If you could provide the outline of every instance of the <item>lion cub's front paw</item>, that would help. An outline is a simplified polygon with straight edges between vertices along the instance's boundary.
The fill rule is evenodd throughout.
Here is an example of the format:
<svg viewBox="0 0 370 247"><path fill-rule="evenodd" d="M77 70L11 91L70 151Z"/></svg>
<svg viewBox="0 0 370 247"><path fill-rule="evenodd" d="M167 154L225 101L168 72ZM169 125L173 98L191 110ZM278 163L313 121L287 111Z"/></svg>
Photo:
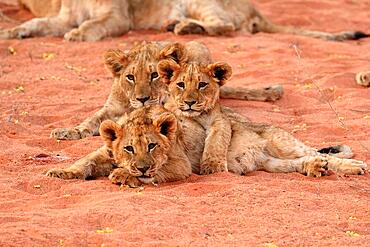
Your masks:
<svg viewBox="0 0 370 247"><path fill-rule="evenodd" d="M328 161L323 157L317 156L319 157L313 157L306 161L303 168L304 172L307 176L316 177L320 177L325 174L328 168Z"/></svg>
<svg viewBox="0 0 370 247"><path fill-rule="evenodd" d="M85 179L84 175L82 173L74 171L75 172L69 171L68 171L61 169L60 169L57 168L49 170L46 174L46 176L50 177L54 177L64 179Z"/></svg>
<svg viewBox="0 0 370 247"><path fill-rule="evenodd" d="M108 178L112 183L117 184L128 185L128 186L133 188L138 187L142 184L141 183L137 178L130 175L123 169L119 168L113 170L112 173L111 173Z"/></svg>
<svg viewBox="0 0 370 247"><path fill-rule="evenodd" d="M55 129L51 132L50 137L59 140L76 140L85 138L92 135L92 133L86 130L81 132L80 130L72 128L58 128L56 129Z"/></svg>
<svg viewBox="0 0 370 247"><path fill-rule="evenodd" d="M203 175L212 174L214 173L228 171L226 162L218 161L216 162L203 162L200 166L200 174Z"/></svg>

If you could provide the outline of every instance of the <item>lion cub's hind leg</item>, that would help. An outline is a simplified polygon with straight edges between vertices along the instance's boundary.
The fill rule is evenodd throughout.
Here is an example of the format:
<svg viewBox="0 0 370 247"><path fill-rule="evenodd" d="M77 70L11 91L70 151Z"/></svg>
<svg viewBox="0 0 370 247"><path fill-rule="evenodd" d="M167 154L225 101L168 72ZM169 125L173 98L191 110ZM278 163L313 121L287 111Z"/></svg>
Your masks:
<svg viewBox="0 0 370 247"><path fill-rule="evenodd" d="M46 175L50 177L55 177L63 179L86 179L90 177L96 178L102 176L108 176L114 168L114 161L112 157L111 153L106 147L102 147L77 161L69 167L64 169L55 168L48 171Z"/></svg>
<svg viewBox="0 0 370 247"><path fill-rule="evenodd" d="M345 159L339 158L329 155L323 155L328 161L328 169L345 175L363 175L367 168L367 164L365 162L353 159Z"/></svg>
<svg viewBox="0 0 370 247"><path fill-rule="evenodd" d="M298 172L305 175L313 177L320 177L325 174L328 169L328 161L325 157L317 156L306 156L301 158L293 159L281 159L270 157L259 165L258 170L262 170L270 172L279 173L285 173Z"/></svg>

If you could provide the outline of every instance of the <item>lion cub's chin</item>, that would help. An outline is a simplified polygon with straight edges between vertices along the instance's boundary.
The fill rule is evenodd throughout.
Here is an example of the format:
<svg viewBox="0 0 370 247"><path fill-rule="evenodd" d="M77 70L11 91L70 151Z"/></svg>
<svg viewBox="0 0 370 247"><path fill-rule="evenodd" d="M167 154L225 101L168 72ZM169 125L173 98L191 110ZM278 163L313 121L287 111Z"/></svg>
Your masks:
<svg viewBox="0 0 370 247"><path fill-rule="evenodd" d="M154 182L154 177L137 177L141 182L145 184L149 184L153 182Z"/></svg>
<svg viewBox="0 0 370 247"><path fill-rule="evenodd" d="M198 111L186 111L180 110L181 114L186 117L193 118L198 116L201 115L202 112Z"/></svg>

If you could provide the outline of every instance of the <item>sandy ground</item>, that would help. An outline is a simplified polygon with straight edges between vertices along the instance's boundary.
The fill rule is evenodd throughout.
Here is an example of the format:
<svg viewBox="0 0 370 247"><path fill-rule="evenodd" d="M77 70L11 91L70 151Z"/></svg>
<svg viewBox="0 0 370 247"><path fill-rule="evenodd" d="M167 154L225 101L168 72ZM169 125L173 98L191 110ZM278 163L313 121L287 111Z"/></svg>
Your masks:
<svg viewBox="0 0 370 247"><path fill-rule="evenodd" d="M193 175L186 181L145 187L144 189L121 189L104 178L88 181L73 180L69 181L45 177L45 171L55 167L66 167L82 156L103 144L99 136L77 141L58 141L48 138L52 128L73 126L79 123L102 106L110 90L111 78L102 63L102 54L109 48L127 49L140 40L199 40L208 44L216 60L224 60L232 65L235 73L229 85L254 87L280 83L286 88L284 98L276 103L252 102L227 100L221 101L257 122L268 122L286 129L309 144L317 147L345 143L353 147L356 157L370 163L370 89L356 85L354 79L355 72L370 69L370 39L338 43L288 35L237 35L233 37L207 37L195 36L177 37L169 33L140 31L94 43L69 43L55 37L0 41L0 223L0 246L370 246L370 175L345 177L336 175L315 179L298 174L272 174L264 172L254 172L245 177L226 173L204 176ZM297 25L307 28L330 31L354 29L370 32L370 5L369 1L327 0L295 1L291 0L261 0L254 1L266 16L279 23ZM16 11L14 7L0 4L0 8L8 15L19 20L31 18L29 13ZM14 24L1 21L0 27L8 27Z"/></svg>

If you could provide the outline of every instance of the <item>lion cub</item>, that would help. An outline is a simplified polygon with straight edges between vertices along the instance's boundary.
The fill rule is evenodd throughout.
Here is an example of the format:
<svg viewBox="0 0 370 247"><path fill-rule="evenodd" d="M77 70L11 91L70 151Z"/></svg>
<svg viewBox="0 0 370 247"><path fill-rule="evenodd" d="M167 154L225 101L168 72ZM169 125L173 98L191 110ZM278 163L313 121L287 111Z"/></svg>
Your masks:
<svg viewBox="0 0 370 247"><path fill-rule="evenodd" d="M196 149L188 150L184 147L191 147L190 142L185 144L186 140L183 138L184 128L189 128L200 132L191 140L200 143L199 147L202 151L202 142L204 138L199 127L188 123L180 124L175 115L160 105L144 106L129 113L123 116L116 122L109 120L105 120L100 127L100 134L105 141L105 145L93 153L77 162L69 168L63 169L53 169L48 172L47 176L54 176L66 179L69 178L79 178L83 179L89 177L108 176L113 183L118 183L136 187L142 184L159 183L182 180L190 176L192 171L191 157L198 157ZM87 157L90 159L90 163L84 163Z"/></svg>
<svg viewBox="0 0 370 247"><path fill-rule="evenodd" d="M165 106L176 114L178 118L196 123L202 126L206 134L204 149L200 164L200 173L204 174L227 170L237 174L243 174L257 170L263 170L271 172L297 172L311 176L320 176L327 169L348 174L363 174L367 166L364 162L351 159L343 159L319 153L316 149L307 146L282 129L268 125L245 122L237 118L231 118L222 109L219 103L219 91L221 86L225 84L232 74L231 68L228 64L220 62L212 63L211 59L198 53L196 55L179 44L175 44L167 49L172 53L180 55L159 62L158 69L160 75L168 85L168 89L172 99ZM187 138L194 136L191 130L184 132L184 136L191 135ZM353 153L341 153L342 157L350 157Z"/></svg>

